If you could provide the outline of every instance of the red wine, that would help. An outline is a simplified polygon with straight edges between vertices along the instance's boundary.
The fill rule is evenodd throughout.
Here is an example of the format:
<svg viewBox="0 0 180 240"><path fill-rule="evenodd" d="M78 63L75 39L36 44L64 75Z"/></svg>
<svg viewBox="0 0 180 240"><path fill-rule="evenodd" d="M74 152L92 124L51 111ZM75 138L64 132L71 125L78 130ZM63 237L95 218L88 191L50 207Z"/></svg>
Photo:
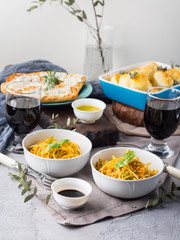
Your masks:
<svg viewBox="0 0 180 240"><path fill-rule="evenodd" d="M175 102L170 102L153 100L147 104L146 105L144 113L144 123L147 130L150 135L154 138L160 140L166 139L167 138L173 134L177 128L179 123L180 112L180 108L177 108L177 106Z"/></svg>
<svg viewBox="0 0 180 240"><path fill-rule="evenodd" d="M14 132L21 134L27 134L37 126L40 116L41 111L40 100L35 98L31 98L22 96L23 97L14 97L8 100L6 104L6 117L9 124L14 130Z"/></svg>
<svg viewBox="0 0 180 240"><path fill-rule="evenodd" d="M62 190L58 192L56 192L60 195L67 197L72 197L73 198L85 196L85 194L78 190L72 189L66 189Z"/></svg>

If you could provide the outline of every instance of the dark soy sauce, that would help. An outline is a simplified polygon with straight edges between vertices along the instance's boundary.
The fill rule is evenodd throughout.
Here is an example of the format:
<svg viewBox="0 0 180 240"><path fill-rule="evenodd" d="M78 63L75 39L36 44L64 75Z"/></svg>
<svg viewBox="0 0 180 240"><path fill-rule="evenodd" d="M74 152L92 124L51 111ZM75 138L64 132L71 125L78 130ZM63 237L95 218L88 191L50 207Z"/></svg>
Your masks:
<svg viewBox="0 0 180 240"><path fill-rule="evenodd" d="M177 128L179 123L180 110L175 103L176 102L163 102L155 100L151 102L150 102L148 106L147 103L145 108L144 115L144 123L147 130L150 135L154 138L160 140L166 139L167 138L173 134Z"/></svg>
<svg viewBox="0 0 180 240"><path fill-rule="evenodd" d="M58 193L58 194L66 197L70 197L75 198L85 196L85 194L80 191L73 189L64 189L66 190L62 190L56 193Z"/></svg>
<svg viewBox="0 0 180 240"><path fill-rule="evenodd" d="M38 123L40 117L41 109L40 101L38 99L34 98L28 98L23 96L21 97L14 97L10 99L9 100L6 104L6 117L9 124L14 130L16 133L23 134L21 133L26 134L28 133L36 127Z"/></svg>

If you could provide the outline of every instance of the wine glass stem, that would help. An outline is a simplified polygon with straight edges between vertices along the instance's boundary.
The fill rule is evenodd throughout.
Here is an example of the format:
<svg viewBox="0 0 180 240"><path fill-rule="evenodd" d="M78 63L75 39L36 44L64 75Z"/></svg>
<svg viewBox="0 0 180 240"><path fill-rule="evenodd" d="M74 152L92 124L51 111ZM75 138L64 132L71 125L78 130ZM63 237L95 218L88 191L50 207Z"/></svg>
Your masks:
<svg viewBox="0 0 180 240"><path fill-rule="evenodd" d="M19 134L14 132L14 141L13 139L14 143L22 145L22 141L25 136L25 134Z"/></svg>
<svg viewBox="0 0 180 240"><path fill-rule="evenodd" d="M23 138L27 135L23 134L19 134L14 132L14 136L13 140L9 146L7 147L7 151L16 153L21 154L23 154L23 150L22 143Z"/></svg>
<svg viewBox="0 0 180 240"><path fill-rule="evenodd" d="M151 143L150 144L152 148L153 146L154 150L155 148L157 152L162 152L166 151L167 147L167 139L160 140L154 139L152 136L151 139Z"/></svg>

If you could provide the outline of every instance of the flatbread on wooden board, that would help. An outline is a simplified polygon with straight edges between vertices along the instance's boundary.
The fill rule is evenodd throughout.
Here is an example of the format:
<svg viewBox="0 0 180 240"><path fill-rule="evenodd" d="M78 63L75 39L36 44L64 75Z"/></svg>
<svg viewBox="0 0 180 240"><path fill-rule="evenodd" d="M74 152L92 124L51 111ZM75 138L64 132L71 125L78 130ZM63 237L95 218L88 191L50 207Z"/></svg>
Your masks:
<svg viewBox="0 0 180 240"><path fill-rule="evenodd" d="M49 72L35 72L33 73L14 73L6 78L6 82L2 83L1 86L1 90L5 95L6 91L6 84L12 81L30 81L32 84L31 88L38 85L42 87L41 96L41 101L44 102L56 102L71 101L76 99L78 95L86 80L86 79L84 75L76 74L68 74L64 72L57 72L56 71L55 76L61 81L53 87L48 89L44 82L45 76L47 76ZM17 91L22 92L21 88L15 91Z"/></svg>

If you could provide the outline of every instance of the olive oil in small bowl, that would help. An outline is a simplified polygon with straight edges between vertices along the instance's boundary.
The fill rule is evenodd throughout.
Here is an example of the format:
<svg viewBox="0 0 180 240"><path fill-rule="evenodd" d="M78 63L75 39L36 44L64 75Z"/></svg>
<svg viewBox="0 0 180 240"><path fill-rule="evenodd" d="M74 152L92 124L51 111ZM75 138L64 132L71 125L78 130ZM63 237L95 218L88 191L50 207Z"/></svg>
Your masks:
<svg viewBox="0 0 180 240"><path fill-rule="evenodd" d="M51 188L53 192L53 195L56 201L61 207L66 209L71 210L82 207L87 201L92 191L92 189L91 185L87 182L81 179L75 178L62 178L57 180L52 183Z"/></svg>
<svg viewBox="0 0 180 240"><path fill-rule="evenodd" d="M79 110L86 111L94 112L92 111L98 111L102 109L99 108L94 106L86 105L82 105L76 108Z"/></svg>
<svg viewBox="0 0 180 240"><path fill-rule="evenodd" d="M103 114L105 107L106 109L106 104L102 101L97 99L89 98L83 98L85 99L80 99L73 101L72 106L75 116L79 119L84 123L93 123L97 120L100 119Z"/></svg>

